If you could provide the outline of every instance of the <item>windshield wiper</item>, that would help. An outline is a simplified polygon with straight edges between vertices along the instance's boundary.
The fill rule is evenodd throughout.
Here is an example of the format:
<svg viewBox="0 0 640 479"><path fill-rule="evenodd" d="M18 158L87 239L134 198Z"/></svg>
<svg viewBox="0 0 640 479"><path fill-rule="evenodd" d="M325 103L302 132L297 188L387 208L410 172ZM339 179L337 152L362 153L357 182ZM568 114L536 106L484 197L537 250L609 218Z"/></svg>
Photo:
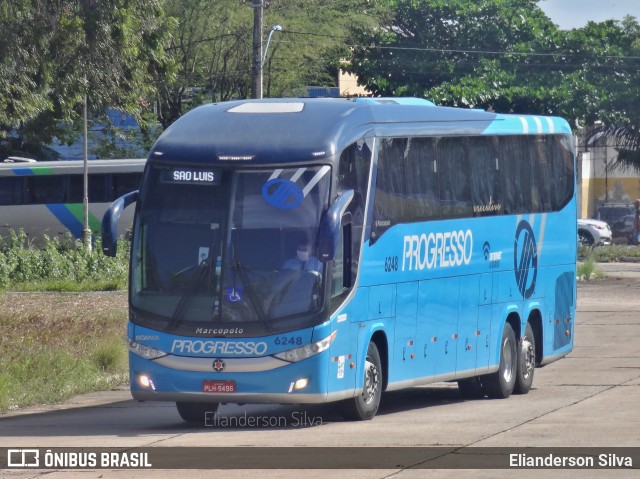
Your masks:
<svg viewBox="0 0 640 479"><path fill-rule="evenodd" d="M180 299L172 315L171 320L166 330L171 330L176 329L182 320L188 304L200 284L206 279L211 267L211 261L207 258L202 261L198 266L187 289Z"/></svg>
<svg viewBox="0 0 640 479"><path fill-rule="evenodd" d="M268 330L272 329L267 317L265 313L255 295L250 285L250 281L246 270L247 268L243 264L236 260L234 260L233 263L234 271L237 271L239 273L241 281L245 286L247 295L252 306L258 317Z"/></svg>

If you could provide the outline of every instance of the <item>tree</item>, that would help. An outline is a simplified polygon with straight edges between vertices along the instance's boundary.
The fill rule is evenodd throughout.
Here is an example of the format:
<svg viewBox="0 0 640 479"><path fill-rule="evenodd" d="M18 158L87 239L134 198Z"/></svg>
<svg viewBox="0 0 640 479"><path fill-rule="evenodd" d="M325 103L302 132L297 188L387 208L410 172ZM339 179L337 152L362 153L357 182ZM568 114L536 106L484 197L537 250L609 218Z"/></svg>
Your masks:
<svg viewBox="0 0 640 479"><path fill-rule="evenodd" d="M612 143L616 145L618 153L614 166L624 169L632 169L640 173L640 98L637 93L640 88L640 25L635 17L627 16L619 25L616 21L617 40L616 45L620 56L617 60L617 64L602 78L603 88L607 93L603 107L590 120L600 119L601 126L591 129L585 139L586 142ZM590 24L587 28L597 26Z"/></svg>
<svg viewBox="0 0 640 479"><path fill-rule="evenodd" d="M396 10L379 31L361 36L360 45L351 58L350 68L374 95L412 95L432 99L436 104L489 109L505 113L525 113L563 116L573 125L588 125L599 119L607 125L591 132L603 139L614 138L621 147L618 161L623 165L639 165L640 100L636 92L640 86L639 27L634 17L628 17L622 22L589 23L586 27L565 32L558 29L539 8L535 0L398 0L393 2Z"/></svg>
<svg viewBox="0 0 640 479"><path fill-rule="evenodd" d="M167 27L160 0L59 0L55 2L40 0L20 0L0 3L0 135L6 136L10 133L25 142L46 145L55 136L63 140L75 137L83 99L86 94L94 117L102 115L108 107L131 113L143 124L144 103L139 101L149 94L151 85L149 71L151 66L167 65L162 45Z"/></svg>
<svg viewBox="0 0 640 479"><path fill-rule="evenodd" d="M515 59L520 59L534 47L540 48L546 43L553 45L556 28L538 7L536 0L453 0L446 2L435 0L399 0L395 2L396 11L374 35L363 36L358 40L362 47L355 50L351 62L351 69L371 91L375 95L414 95L423 96L434 88L476 76L478 72L493 71L497 65L508 74ZM473 102L469 99L461 104Z"/></svg>
<svg viewBox="0 0 640 479"><path fill-rule="evenodd" d="M168 126L187 110L204 102L246 98L250 97L252 45L253 10L249 7L253 0L168 0L166 10L176 21L170 43L165 47L178 68L176 77L167 78L163 71L158 71L155 76L158 90L159 118L164 127ZM313 85L334 85L340 58L348 54L348 39L353 29L372 30L377 24L377 18L384 9L373 2L361 0L265 0L264 23L265 37L272 25L281 24L284 29L273 36L264 66L264 90L267 97L304 95L306 87Z"/></svg>

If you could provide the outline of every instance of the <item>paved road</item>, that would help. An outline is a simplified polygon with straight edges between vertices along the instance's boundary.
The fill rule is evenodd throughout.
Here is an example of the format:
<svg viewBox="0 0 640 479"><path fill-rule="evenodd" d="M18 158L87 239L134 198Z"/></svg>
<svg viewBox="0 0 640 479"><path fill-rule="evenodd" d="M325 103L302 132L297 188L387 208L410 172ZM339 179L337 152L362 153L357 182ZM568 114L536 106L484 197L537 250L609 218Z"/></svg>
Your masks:
<svg viewBox="0 0 640 479"><path fill-rule="evenodd" d="M329 446L337 448L325 458L331 464L347 446L431 446L516 447L539 446L554 448L566 446L587 447L640 447L640 265L610 266L611 279L580 284L578 290L578 316L574 350L569 357L536 371L534 387L528 395L511 397L507 400L462 400L455 385L445 383L385 395L378 417L371 421L357 423L343 422L331 406L303 408L279 406L221 406L218 427L192 428L181 422L172 403L134 403L126 390L81 396L64 405L24 411L0 417L0 447L73 447L270 446ZM384 470L329 470L297 471L269 470L249 471L243 470L186 472L196 477L226 478L271 477L340 478L345 477L409 479L427 477L485 478L517 476L527 478L553 477L564 478L639 478L640 470L433 470L388 469ZM52 471L0 470L0 477L19 478L136 478L176 477L180 472L174 470L132 471ZM252 420L257 426L232 427ZM284 421L273 427L274 421Z"/></svg>

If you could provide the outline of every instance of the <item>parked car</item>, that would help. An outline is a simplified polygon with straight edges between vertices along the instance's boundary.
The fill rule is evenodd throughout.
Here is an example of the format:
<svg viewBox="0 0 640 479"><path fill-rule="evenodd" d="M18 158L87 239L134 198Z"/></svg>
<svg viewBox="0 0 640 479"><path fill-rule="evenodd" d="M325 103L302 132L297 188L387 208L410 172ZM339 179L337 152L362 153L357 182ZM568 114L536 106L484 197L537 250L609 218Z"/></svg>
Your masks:
<svg viewBox="0 0 640 479"><path fill-rule="evenodd" d="M635 213L634 205L630 203L605 203L597 207L597 212L596 219L607 222L610 226L611 225L623 216Z"/></svg>
<svg viewBox="0 0 640 479"><path fill-rule="evenodd" d="M603 221L591 219L578 219L578 240L580 244L590 246L598 246L611 244L612 238L611 230L608 224Z"/></svg>
<svg viewBox="0 0 640 479"><path fill-rule="evenodd" d="M612 236L612 240L614 243L629 244L639 244L638 231L635 215L625 215L620 218L611 225Z"/></svg>

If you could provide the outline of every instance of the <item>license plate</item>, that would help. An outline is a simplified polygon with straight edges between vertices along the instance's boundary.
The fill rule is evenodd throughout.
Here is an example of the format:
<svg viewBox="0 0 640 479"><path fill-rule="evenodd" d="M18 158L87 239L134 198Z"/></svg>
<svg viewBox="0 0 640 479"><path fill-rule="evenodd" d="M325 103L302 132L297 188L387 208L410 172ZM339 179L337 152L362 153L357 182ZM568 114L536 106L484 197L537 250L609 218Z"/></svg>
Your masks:
<svg viewBox="0 0 640 479"><path fill-rule="evenodd" d="M220 381L208 380L203 382L202 389L204 393L236 393L236 385L235 381L231 381L227 380L225 381Z"/></svg>

